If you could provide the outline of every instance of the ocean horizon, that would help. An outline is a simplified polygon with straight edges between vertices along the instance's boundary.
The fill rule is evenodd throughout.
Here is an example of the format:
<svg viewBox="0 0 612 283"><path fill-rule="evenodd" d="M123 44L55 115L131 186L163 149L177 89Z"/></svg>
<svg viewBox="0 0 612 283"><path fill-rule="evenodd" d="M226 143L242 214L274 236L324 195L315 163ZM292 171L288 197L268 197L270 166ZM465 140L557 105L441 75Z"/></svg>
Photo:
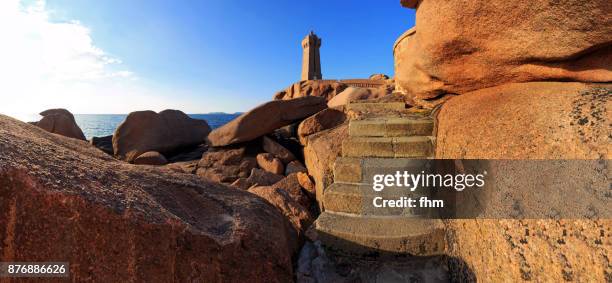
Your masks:
<svg viewBox="0 0 612 283"><path fill-rule="evenodd" d="M112 135L119 124L124 121L128 114L73 114L78 125L85 135L88 140L94 137L98 137ZM190 117L196 119L205 120L213 130L227 123L243 113L230 113L212 112L214 113L198 114L186 114ZM14 118L21 120L25 122L38 121L43 117L38 114L33 114L29 115L22 115Z"/></svg>

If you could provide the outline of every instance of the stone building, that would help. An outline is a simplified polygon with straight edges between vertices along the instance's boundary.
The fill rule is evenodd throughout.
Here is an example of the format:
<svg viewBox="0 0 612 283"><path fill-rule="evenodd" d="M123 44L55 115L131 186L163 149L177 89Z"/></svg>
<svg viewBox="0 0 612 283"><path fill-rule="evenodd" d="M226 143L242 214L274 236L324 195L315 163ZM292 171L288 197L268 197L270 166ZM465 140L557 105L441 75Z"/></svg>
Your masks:
<svg viewBox="0 0 612 283"><path fill-rule="evenodd" d="M315 34L311 31L302 41L303 52L303 56L302 73L301 80L318 80L322 79L319 49L321 45L321 39Z"/></svg>

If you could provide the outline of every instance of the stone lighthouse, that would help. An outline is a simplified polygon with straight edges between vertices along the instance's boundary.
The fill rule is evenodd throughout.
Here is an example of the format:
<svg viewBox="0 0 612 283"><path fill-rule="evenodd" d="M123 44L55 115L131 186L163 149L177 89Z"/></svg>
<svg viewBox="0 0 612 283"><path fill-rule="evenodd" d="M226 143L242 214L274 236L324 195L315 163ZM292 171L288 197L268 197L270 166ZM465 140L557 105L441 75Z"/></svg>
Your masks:
<svg viewBox="0 0 612 283"><path fill-rule="evenodd" d="M318 80L322 79L319 49L321 45L321 39L311 31L302 41L303 52L303 56L302 73L301 80Z"/></svg>

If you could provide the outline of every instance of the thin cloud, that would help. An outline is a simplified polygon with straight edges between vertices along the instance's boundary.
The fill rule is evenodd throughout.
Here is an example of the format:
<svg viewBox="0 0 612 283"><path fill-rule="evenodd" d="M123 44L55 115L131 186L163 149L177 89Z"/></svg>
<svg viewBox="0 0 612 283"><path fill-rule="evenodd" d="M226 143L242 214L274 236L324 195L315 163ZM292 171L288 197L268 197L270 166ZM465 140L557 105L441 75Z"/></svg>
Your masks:
<svg viewBox="0 0 612 283"><path fill-rule="evenodd" d="M51 13L46 8L44 1L38 1L30 5L25 5L16 0L2 0L0 6L0 34L4 37L2 41L1 54L4 67L0 67L0 72L4 75L12 77L21 76L18 81L25 79L29 81L35 78L47 80L67 81L78 80L93 80L125 75L127 70L115 70L121 67L121 60L108 54L93 44L90 29L75 20L66 22L54 22L50 20Z"/></svg>
<svg viewBox="0 0 612 283"><path fill-rule="evenodd" d="M27 5L18 0L0 0L0 113L26 120L31 119L32 114L51 108L66 108L74 113L127 113L138 110L147 110L179 109L189 113L201 113L234 109L236 105L234 101L223 100L229 96L227 89L214 89L210 88L193 90L181 86L166 85L164 81L152 80L135 73L126 66L122 59L107 52L95 44L90 28L76 20L58 21L42 0Z"/></svg>
<svg viewBox="0 0 612 283"><path fill-rule="evenodd" d="M136 75L124 66L120 58L111 55L95 45L91 35L91 30L76 20L59 22L52 20L53 12L47 9L44 1L37 1L31 4L25 4L17 0L1 0L0 5L0 34L2 38L0 46L0 76L2 83L0 87L0 97L5 103L0 104L0 112L37 112L43 110L36 107L67 107L71 105L55 105L67 102L61 100L88 99L85 93L70 93L76 89L83 89L83 85L91 85L104 86L122 84L122 80L133 81ZM97 95L95 89L92 95Z"/></svg>

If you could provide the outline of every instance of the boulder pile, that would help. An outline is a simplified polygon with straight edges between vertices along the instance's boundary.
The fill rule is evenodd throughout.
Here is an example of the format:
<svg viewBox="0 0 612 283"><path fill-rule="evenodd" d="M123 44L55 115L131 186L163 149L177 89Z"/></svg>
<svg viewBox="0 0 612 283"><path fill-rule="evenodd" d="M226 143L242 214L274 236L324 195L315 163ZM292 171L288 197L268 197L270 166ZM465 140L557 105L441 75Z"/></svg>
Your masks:
<svg viewBox="0 0 612 283"><path fill-rule="evenodd" d="M7 257L0 260L25 260L35 254L83 263L70 272L79 278L99 278L110 281L134 279L141 282L161 279L187 281L197 278L216 281L243 281L254 278L267 282L287 282L293 280L293 263L308 229L318 215L317 185L320 168L305 166L303 146L314 135L336 128L345 122L343 110L328 109L326 97L308 96L298 98L272 101L259 106L212 132L205 121L192 119L182 112L174 110L133 112L121 123L112 136L93 137L88 144L74 139L86 140L72 116L67 110L50 110L42 113L44 119L32 126L0 115L0 184L7 189L0 192L0 223L14 223L0 228L0 239L11 252L0 254ZM134 269L127 270L118 267L123 261L138 261ZM104 270L126 270L114 274L102 274ZM40 222L55 223L52 228L41 226ZM230 272L232 266L241 266L241 272ZM35 153L38 158L33 161L29 157ZM193 275L191 268L198 268L198 272ZM64 256L66 250L71 250L70 256ZM307 156L310 161L317 156Z"/></svg>

